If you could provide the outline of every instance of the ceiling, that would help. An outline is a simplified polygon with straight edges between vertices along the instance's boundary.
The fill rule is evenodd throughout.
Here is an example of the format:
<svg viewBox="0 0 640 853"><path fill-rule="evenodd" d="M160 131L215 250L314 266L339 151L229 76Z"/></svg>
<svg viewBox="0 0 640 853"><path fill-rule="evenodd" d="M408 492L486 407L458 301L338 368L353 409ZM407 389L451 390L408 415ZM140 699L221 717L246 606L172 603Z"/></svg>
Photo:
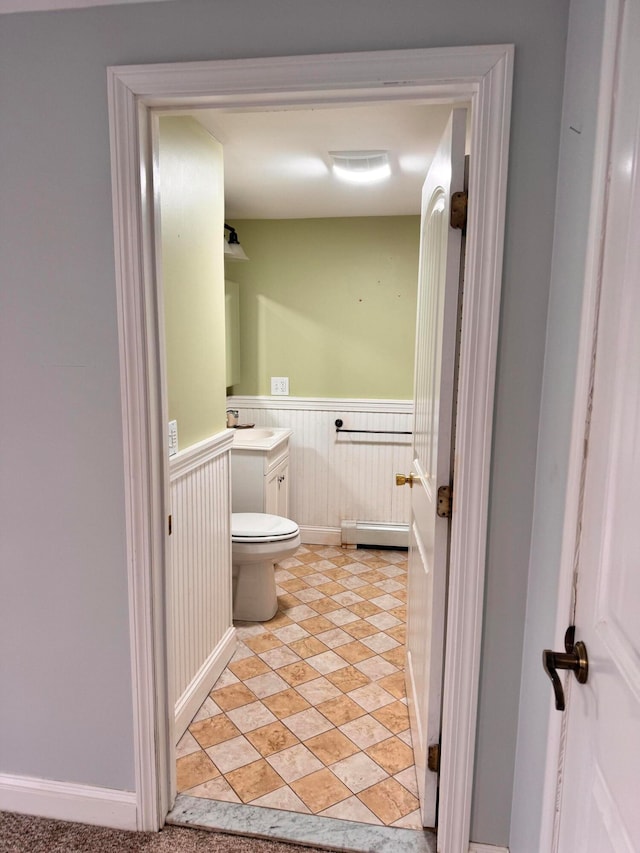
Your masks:
<svg viewBox="0 0 640 853"><path fill-rule="evenodd" d="M191 113L224 146L225 214L227 219L274 219L373 216L419 214L421 186L450 112L451 105L427 105L423 103L394 101L360 106L299 108L263 110L213 110ZM389 150L392 177L377 185L357 186L339 181L331 173L328 151L363 150Z"/></svg>
<svg viewBox="0 0 640 853"><path fill-rule="evenodd" d="M395 101L361 106L236 110L206 110L193 113L194 117L224 145L225 175L225 217L230 218L298 218L403 215L419 213L421 184L447 119L451 105L427 105L423 103ZM393 177L379 185L355 187L341 182L332 176L328 151L369 150L389 150ZM0 0L0 14L126 4L153 0Z"/></svg>
<svg viewBox="0 0 640 853"><path fill-rule="evenodd" d="M0 14L39 11L44 11L85 8L98 6L117 5L122 5L141 2L159 2L159 0L0 0Z"/></svg>

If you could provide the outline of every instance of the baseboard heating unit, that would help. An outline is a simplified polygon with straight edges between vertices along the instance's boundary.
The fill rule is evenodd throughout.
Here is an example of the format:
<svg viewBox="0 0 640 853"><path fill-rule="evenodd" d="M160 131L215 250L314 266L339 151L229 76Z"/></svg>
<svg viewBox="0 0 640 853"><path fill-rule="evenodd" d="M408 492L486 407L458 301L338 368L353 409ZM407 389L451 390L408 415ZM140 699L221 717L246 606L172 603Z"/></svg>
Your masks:
<svg viewBox="0 0 640 853"><path fill-rule="evenodd" d="M409 542L409 525L375 522L368 522L353 520L342 520L341 525L341 542L343 546L354 545L352 546L363 545L378 547L387 547L408 548Z"/></svg>

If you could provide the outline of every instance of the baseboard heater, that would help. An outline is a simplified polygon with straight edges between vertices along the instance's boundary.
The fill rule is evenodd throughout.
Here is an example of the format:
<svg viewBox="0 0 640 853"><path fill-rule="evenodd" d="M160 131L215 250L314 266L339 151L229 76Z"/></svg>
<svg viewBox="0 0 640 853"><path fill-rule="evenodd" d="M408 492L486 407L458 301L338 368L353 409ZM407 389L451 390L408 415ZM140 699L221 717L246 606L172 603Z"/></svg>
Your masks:
<svg viewBox="0 0 640 853"><path fill-rule="evenodd" d="M380 547L389 547L408 548L409 542L409 525L377 522L368 522L353 520L342 520L341 525L341 545L364 545Z"/></svg>

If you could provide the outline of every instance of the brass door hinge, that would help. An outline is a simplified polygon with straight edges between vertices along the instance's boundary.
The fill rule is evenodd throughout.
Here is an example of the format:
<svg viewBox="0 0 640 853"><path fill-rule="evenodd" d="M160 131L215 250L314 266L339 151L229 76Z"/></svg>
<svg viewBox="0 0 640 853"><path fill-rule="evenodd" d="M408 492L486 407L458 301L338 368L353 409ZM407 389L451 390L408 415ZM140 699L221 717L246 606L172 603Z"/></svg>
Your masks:
<svg viewBox="0 0 640 853"><path fill-rule="evenodd" d="M172 514L168 515L168 535L171 535L172 533Z"/></svg>
<svg viewBox="0 0 640 853"><path fill-rule="evenodd" d="M462 230L466 227L467 217L467 213L468 195L466 191L454 192L451 197L450 218L450 224L452 228Z"/></svg>
<svg viewBox="0 0 640 853"><path fill-rule="evenodd" d="M429 770L438 774L440 767L440 744L434 744L428 747L427 764Z"/></svg>
<svg viewBox="0 0 640 853"><path fill-rule="evenodd" d="M437 498L437 516L445 518L451 518L453 495L453 489L451 485L438 487Z"/></svg>

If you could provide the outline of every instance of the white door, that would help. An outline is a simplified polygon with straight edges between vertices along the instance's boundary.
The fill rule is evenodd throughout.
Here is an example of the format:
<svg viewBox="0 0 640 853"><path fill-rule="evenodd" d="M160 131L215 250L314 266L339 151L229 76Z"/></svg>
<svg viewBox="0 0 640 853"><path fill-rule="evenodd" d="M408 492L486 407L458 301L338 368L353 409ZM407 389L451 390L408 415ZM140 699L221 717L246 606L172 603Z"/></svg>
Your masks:
<svg viewBox="0 0 640 853"><path fill-rule="evenodd" d="M408 579L407 648L407 689L423 825L436 826L437 787L438 773L428 769L428 749L440 742L440 727L447 561L449 541L449 519L437 516L438 487L450 485L452 477L452 443L456 334L460 269L461 231L452 229L449 223L451 193L464 190L464 168L466 111L458 109L453 112L423 186L416 341L412 491L412 511Z"/></svg>
<svg viewBox="0 0 640 853"><path fill-rule="evenodd" d="M591 422L587 457L575 611L576 639L585 643L589 660L588 682L580 686L569 672L564 683L568 689L566 754L563 772L557 849L563 853L637 853L640 849L640 343L640 50L640 0L627 0L621 32L619 76L612 141L609 200L605 234Z"/></svg>

